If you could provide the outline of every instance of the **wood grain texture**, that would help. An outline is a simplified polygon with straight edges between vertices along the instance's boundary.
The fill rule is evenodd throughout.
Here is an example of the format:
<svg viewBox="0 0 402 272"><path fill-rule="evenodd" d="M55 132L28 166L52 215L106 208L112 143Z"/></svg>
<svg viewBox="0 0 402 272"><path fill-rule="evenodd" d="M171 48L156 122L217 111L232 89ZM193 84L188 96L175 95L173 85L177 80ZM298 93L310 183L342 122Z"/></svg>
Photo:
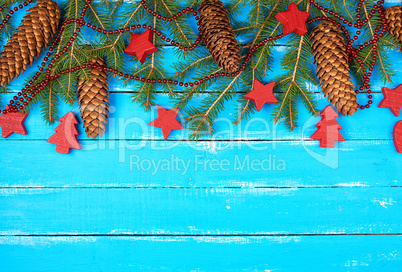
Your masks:
<svg viewBox="0 0 402 272"><path fill-rule="evenodd" d="M273 105L265 105L260 112L256 112L249 121L245 121L237 126L232 125L232 115L236 107L236 101L230 101L227 105L216 125L217 134L210 137L203 137L204 140L234 140L238 141L251 140L293 140L308 139L316 129L315 125L321 118L311 116L304 108L300 108L299 116L300 120L300 126L290 133L283 124L275 125L269 118ZM130 93L119 93L110 93L110 115L106 133L101 139L134 139L149 141L153 139L162 140L163 136L160 129L149 126L149 122L157 117L156 106L150 111L145 111L131 100ZM399 120L387 109L376 108L384 96L377 92L373 97L373 107L369 110L357 113L350 118L341 116L337 119L342 127L340 131L346 139L392 139L393 124ZM37 106L30 114L25 123L28 131L28 135L13 134L7 139L12 140L20 139L27 140L47 139L54 131L59 122L49 126L41 119L40 110ZM169 140L188 140L189 130L180 130L171 132ZM80 119L78 105L72 107L61 103L59 107L60 113L74 112L77 118ZM173 105L166 94L160 94L157 101L159 105L168 108ZM317 91L317 99L320 110L328 105L327 99ZM87 139L81 123L77 127L80 133L78 138ZM184 117L179 111L179 120ZM0 142L5 139L0 138Z"/></svg>
<svg viewBox="0 0 402 272"><path fill-rule="evenodd" d="M67 156L54 152L54 145L47 143L43 140L28 140L26 141L0 141L2 155L0 187L20 186L25 187L37 186L42 187L99 187L131 186L148 187L152 186L165 187L173 186L196 187L228 187L239 186L249 188L261 186L287 187L370 186L401 186L398 182L402 175L402 171L393 142L389 140L359 140L342 142L339 149L326 150L319 147L319 142L289 141L272 142L268 141L234 142L228 141L220 142L146 141L108 141L104 142L88 141L81 141L83 151L74 150Z"/></svg>
<svg viewBox="0 0 402 272"><path fill-rule="evenodd" d="M114 271L257 271L316 272L327 271L331 272L350 271L371 271L394 272L399 270L401 261L400 247L402 240L402 236L343 236L339 237L321 236L313 237L181 237L0 237L0 262L2 266L2 271L11 272L50 271L55 272L74 271L103 272Z"/></svg>
<svg viewBox="0 0 402 272"><path fill-rule="evenodd" d="M0 205L4 209L0 216L0 234L6 235L23 234L126 234L173 234L194 235L213 234L217 235L232 234L331 234L389 234L402 233L401 202L402 188L387 188L353 188L323 189L319 188L293 189L223 189L216 188L200 189L47 189L17 189L1 190Z"/></svg>

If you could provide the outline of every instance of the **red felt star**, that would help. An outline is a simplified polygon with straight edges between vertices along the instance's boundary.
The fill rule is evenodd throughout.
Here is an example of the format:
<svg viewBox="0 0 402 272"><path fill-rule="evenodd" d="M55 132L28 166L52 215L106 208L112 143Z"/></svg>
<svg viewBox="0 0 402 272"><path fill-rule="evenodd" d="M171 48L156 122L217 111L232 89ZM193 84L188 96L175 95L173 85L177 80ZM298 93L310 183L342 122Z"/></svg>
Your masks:
<svg viewBox="0 0 402 272"><path fill-rule="evenodd" d="M382 88L382 93L383 91L384 98L377 107L382 108L389 108L391 111L395 116L399 116L402 104L402 84L400 85L394 89L390 89L385 87Z"/></svg>
<svg viewBox="0 0 402 272"><path fill-rule="evenodd" d="M393 139L395 147L398 153L402 153L402 121L398 121L395 125L394 127L393 134Z"/></svg>
<svg viewBox="0 0 402 272"><path fill-rule="evenodd" d="M178 122L176 118L178 114L178 110L176 109L167 110L158 105L157 106L157 112L158 116L156 119L149 123L150 126L158 127L162 129L162 131L165 140L167 139L169 135L172 130L176 130L183 129L182 125Z"/></svg>
<svg viewBox="0 0 402 272"><path fill-rule="evenodd" d="M273 88L275 84L275 81L271 82L266 85L262 84L259 80L255 79L254 82L254 86L252 90L243 97L245 98L254 101L258 112L259 111L260 111L264 104L268 103L269 104L273 104L279 101L277 99L274 95L273 92Z"/></svg>
<svg viewBox="0 0 402 272"><path fill-rule="evenodd" d="M24 121L25 121L28 115L28 114L25 113L23 114L19 112L13 113L15 112L8 112L8 113L0 115L0 127L2 127L2 136L3 138L7 138L14 133L25 135L27 134L27 131L24 125Z"/></svg>
<svg viewBox="0 0 402 272"><path fill-rule="evenodd" d="M148 55L157 52L158 50L151 41L152 41L153 34L151 30L147 30L141 34L139 34L131 33L131 39L129 44L126 48L124 52L130 55L136 55L141 63L144 63Z"/></svg>
<svg viewBox="0 0 402 272"><path fill-rule="evenodd" d="M283 36L285 36L293 32L300 35L303 35L307 33L306 21L310 14L309 12L301 11L299 10L294 2L292 2L288 7L286 12L277 13L275 17L278 20L282 23L284 27L283 32Z"/></svg>

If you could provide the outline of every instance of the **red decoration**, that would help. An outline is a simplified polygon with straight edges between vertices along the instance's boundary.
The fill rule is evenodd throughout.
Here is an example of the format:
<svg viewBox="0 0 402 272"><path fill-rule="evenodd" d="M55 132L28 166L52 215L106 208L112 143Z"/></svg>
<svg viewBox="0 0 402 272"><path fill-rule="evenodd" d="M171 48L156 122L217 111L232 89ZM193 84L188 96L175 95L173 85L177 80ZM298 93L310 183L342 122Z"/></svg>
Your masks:
<svg viewBox="0 0 402 272"><path fill-rule="evenodd" d="M8 112L8 113L0 115L0 127L2 127L2 136L3 138L7 138L14 133L25 135L27 134L27 131L24 125L24 123L28 115L28 114L25 113L23 114L19 112ZM6 109L7 111L8 107L8 105Z"/></svg>
<svg viewBox="0 0 402 272"><path fill-rule="evenodd" d="M377 107L381 108L389 108L391 111L395 116L399 116L402 104L402 84L400 85L394 89L383 87L382 90L384 97L384 98Z"/></svg>
<svg viewBox="0 0 402 272"><path fill-rule="evenodd" d="M292 2L288 7L286 12L277 13L275 17L277 20L281 22L284 27L283 32L283 36L285 36L293 32L300 35L303 35L307 33L306 21L310 14L309 12L301 11L298 8L294 2Z"/></svg>
<svg viewBox="0 0 402 272"><path fill-rule="evenodd" d="M393 139L395 146L396 149L398 153L402 153L402 121L398 121L395 125L393 131Z"/></svg>
<svg viewBox="0 0 402 272"><path fill-rule="evenodd" d="M335 112L331 106L327 106L319 115L323 117L316 126L318 128L316 132L310 136L311 139L315 139L320 141L320 147L334 148L335 144L335 141L345 141L345 140L339 131L342 127L339 124L334 118L338 118L338 114Z"/></svg>
<svg viewBox="0 0 402 272"><path fill-rule="evenodd" d="M75 126L78 122L72 112L70 112L63 116L60 120L61 123L55 129L56 133L49 138L47 142L51 143L56 144L56 152L64 154L69 154L71 148L80 150L81 147L76 137L79 134Z"/></svg>
<svg viewBox="0 0 402 272"><path fill-rule="evenodd" d="M275 84L275 81L269 83L265 85L260 82L259 80L255 79L254 81L254 85L252 91L251 91L244 96L244 98L254 101L258 112L259 112L264 105L265 104L273 104L279 101L277 99L274 95L273 92L273 88Z"/></svg>
<svg viewBox="0 0 402 272"><path fill-rule="evenodd" d="M156 52L159 50L153 45L152 40L153 34L151 30L147 30L141 34L139 34L131 33L131 38L130 42L126 48L124 52L130 55L135 55L137 56L139 61L143 64L144 63L146 59L148 54L151 54Z"/></svg>
<svg viewBox="0 0 402 272"><path fill-rule="evenodd" d="M157 106L157 112L158 116L156 119L149 123L150 126L158 127L162 129L162 131L165 140L167 139L169 135L172 130L176 130L183 129L182 125L178 122L176 118L178 114L178 109L175 109L167 110L162 107L158 105Z"/></svg>

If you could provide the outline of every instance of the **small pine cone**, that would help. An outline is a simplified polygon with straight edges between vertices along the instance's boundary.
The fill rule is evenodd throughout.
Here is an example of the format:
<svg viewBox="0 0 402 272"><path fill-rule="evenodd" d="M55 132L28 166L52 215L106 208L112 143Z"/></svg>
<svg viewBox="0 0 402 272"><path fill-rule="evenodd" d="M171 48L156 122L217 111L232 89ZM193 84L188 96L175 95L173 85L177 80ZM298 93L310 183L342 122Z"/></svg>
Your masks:
<svg viewBox="0 0 402 272"><path fill-rule="evenodd" d="M388 7L385 11L385 16L387 24L387 28L391 35L395 37L397 39L402 43L402 6L390 6L392 7Z"/></svg>
<svg viewBox="0 0 402 272"><path fill-rule="evenodd" d="M214 60L219 66L223 68L223 71L231 73L236 71L238 68L240 60L239 49L238 44L228 18L227 15L227 11L220 0L203 0L198 11L200 12L199 21L199 35L204 41L209 52L212 56Z"/></svg>
<svg viewBox="0 0 402 272"><path fill-rule="evenodd" d="M91 68L92 76L90 81L86 81L84 77L80 77L78 81L77 93L80 106L81 117L84 122L83 126L84 126L87 136L94 139L103 134L106 130L106 126L108 118L109 104L109 89L107 81L107 75L105 71ZM99 66L105 66L105 61L99 57L92 58L88 64Z"/></svg>
<svg viewBox="0 0 402 272"><path fill-rule="evenodd" d="M60 9L57 3L50 0L39 0L36 5L29 9L27 13L24 17L22 23L18 28L4 47L3 51L0 55L0 85L5 86L14 78L19 76L23 72L30 66L55 34L57 30L60 19Z"/></svg>
<svg viewBox="0 0 402 272"><path fill-rule="evenodd" d="M349 72L348 57L346 53L347 48L341 31L336 25L331 22L326 21L322 21L318 26L314 28L311 34L312 44L312 49L314 56L314 62L317 66L317 74L323 92L337 109L339 113L340 111L344 116L349 115L353 115L357 110L359 106L357 102L356 94L354 88Z"/></svg>

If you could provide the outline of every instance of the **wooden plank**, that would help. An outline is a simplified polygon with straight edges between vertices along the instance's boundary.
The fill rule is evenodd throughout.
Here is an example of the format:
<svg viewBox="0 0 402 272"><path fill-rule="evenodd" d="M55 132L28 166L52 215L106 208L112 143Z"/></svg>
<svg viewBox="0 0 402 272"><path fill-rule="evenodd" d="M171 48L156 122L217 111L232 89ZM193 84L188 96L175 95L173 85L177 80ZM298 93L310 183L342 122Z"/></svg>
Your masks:
<svg viewBox="0 0 402 272"><path fill-rule="evenodd" d="M232 118L236 105L235 101L230 101L227 105L216 125L217 134L212 137L206 137L202 139L233 140L261 140L308 139L316 130L315 124L321 119L317 117L313 117L306 110L301 109L299 114L300 126L291 133L283 124L274 125L269 116L273 105L266 106L259 112L253 115L251 119L238 126L232 125ZM156 108L145 112L139 105L133 103L129 93L112 93L110 99L112 107L106 134L103 139L137 139L146 140L157 139L161 140L163 137L160 129L149 126L149 122L156 118ZM388 109L376 108L383 98L382 94L373 94L373 107L369 110L357 113L351 117L341 117L337 119L343 128L341 132L345 139L392 139L393 127L398 120ZM59 123L49 126L43 121L40 115L40 109L36 106L25 122L29 135L14 134L7 139L30 139L34 140L41 139L47 139L54 133L54 129ZM190 130L185 130L173 131L168 140L187 140ZM75 112L79 120L79 110L77 106L71 107L61 103L59 110L62 115L70 111ZM164 107L173 106L167 95L160 94L157 102ZM317 96L320 110L324 108L329 102L318 93ZM81 124L76 126L80 132L79 138L87 139ZM1 137L0 141L5 140Z"/></svg>
<svg viewBox="0 0 402 272"><path fill-rule="evenodd" d="M218 134L213 138L218 139L295 139L308 138L315 130L314 126L320 118L310 118L311 116L299 102L300 114L300 127L291 133L282 125L274 126L270 118L273 105L267 105L259 112L253 115L251 120L237 127L232 125L233 114L236 109L236 100L227 102L216 127ZM156 110L146 112L137 104L132 102L131 94L137 91L137 87L131 84L127 88L122 87L122 82L114 78L110 83L110 89L113 93L110 98L111 105L110 124L106 138L148 139L153 138L163 139L159 128L150 128L147 124L156 117ZM385 86L378 77L377 73L374 73L371 84L374 92L373 104L370 110L360 111L351 117L342 117L338 119L343 128L342 133L345 138L350 139L391 139L392 129L398 118L394 117L389 110L376 108L382 98L381 87ZM50 127L41 119L39 107L35 107L26 122L29 135L12 135L9 139L46 139L50 137L57 123ZM397 76L394 84L388 84L387 87L396 87L400 82L396 79L402 76L402 71L398 71L402 64L402 59L399 52L395 50L390 53L390 57L394 59L393 64L397 71ZM324 98L318 86L309 86L309 90L315 93L319 109L323 109L328 103L327 98ZM156 102L166 107L171 107L175 105L166 94L159 94ZM79 115L78 105L71 107L62 102L59 107L60 116L72 110ZM183 130L172 134L170 139L187 139L188 131ZM22 87L24 76L12 82L12 91L19 91ZM166 58L166 66L173 66L173 61L177 57L170 51ZM279 66L265 80L271 80L281 73L279 61L275 66ZM284 47L279 45L275 50L274 55L281 55ZM364 103L367 99L367 94L359 94L358 99ZM12 98L13 94L5 96L6 101ZM86 138L82 128L80 138ZM197 101L193 101L189 106L196 106ZM244 90L239 90L239 96L244 94ZM201 98L207 96L201 94Z"/></svg>
<svg viewBox="0 0 402 272"><path fill-rule="evenodd" d="M271 71L270 71L265 79L272 81L276 77L282 74L284 70L280 63L280 59L283 55L284 51L287 50L286 37L275 46L273 46L271 56L274 56L274 63ZM178 72L174 64L178 61L183 60L183 57L180 57L173 51L178 49L177 48L170 46L163 46L165 53L164 63L165 73L170 75L173 77ZM393 60L391 64L396 71L396 76L393 78L394 84L399 84L398 79L402 73L400 68L402 64L402 59L398 50L392 49L388 54L389 58ZM21 77L13 80L9 92L19 92L24 86L26 77L33 72L37 71L37 66L33 66L28 68ZM130 82L129 81L128 88L122 88L122 81L115 77L110 80L110 91L122 91L135 92L136 90L135 85ZM371 84L373 92L380 92L381 87L383 87L385 83L381 79L378 73L374 70L371 80ZM87 31L86 36L88 39L92 38L97 39L96 35L92 35L91 31ZM131 69L134 65L128 62L127 66ZM45 55L46 54L42 54L38 63L40 63ZM366 95L363 94L358 97L366 99ZM314 89L320 90L314 86L310 86ZM238 90L242 94L245 90ZM126 60L129 62L129 55Z"/></svg>
<svg viewBox="0 0 402 272"><path fill-rule="evenodd" d="M136 271L143 270L150 271L223 271L309 271L314 272L329 271L378 271L389 272L399 271L402 265L401 250L402 236L345 236L337 237L319 236L317 237L197 237L196 238L176 237L157 238L153 237L0 237L0 263L4 272L50 271L54 272L69 271Z"/></svg>
<svg viewBox="0 0 402 272"><path fill-rule="evenodd" d="M338 149L321 149L318 142L289 141L273 142L268 141L226 142L138 141L106 141L102 142L82 141L84 151L72 150L70 155L55 153L55 145L41 141L27 141L0 141L0 148L2 152L0 168L1 174L0 187L19 186L141 186L162 186L219 187L238 186L245 187L268 186L289 186L293 187L308 186L318 187L335 186L398 186L402 176L402 169L392 141L348 141L340 143Z"/></svg>
<svg viewBox="0 0 402 272"><path fill-rule="evenodd" d="M29 234L187 234L307 234L379 234L402 233L401 203L402 188L364 188L353 188L322 189L318 188L300 189L221 189L217 188L197 189L35 189L0 189L0 235Z"/></svg>

